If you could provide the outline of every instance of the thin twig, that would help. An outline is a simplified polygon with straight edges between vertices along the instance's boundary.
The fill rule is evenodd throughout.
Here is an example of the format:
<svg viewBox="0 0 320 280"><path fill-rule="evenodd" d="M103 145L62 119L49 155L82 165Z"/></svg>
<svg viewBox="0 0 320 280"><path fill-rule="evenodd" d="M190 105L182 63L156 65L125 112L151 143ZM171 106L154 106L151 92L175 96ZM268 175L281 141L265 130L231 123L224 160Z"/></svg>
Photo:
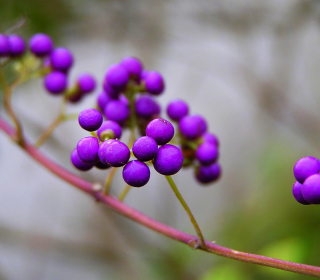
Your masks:
<svg viewBox="0 0 320 280"><path fill-rule="evenodd" d="M110 188L113 178L114 177L117 170L117 168L113 167L112 168L108 176L105 184L104 193L106 195L108 195L110 191Z"/></svg>
<svg viewBox="0 0 320 280"><path fill-rule="evenodd" d="M126 186L121 193L118 198L119 201L123 201L128 193L132 187L131 186L127 184Z"/></svg>

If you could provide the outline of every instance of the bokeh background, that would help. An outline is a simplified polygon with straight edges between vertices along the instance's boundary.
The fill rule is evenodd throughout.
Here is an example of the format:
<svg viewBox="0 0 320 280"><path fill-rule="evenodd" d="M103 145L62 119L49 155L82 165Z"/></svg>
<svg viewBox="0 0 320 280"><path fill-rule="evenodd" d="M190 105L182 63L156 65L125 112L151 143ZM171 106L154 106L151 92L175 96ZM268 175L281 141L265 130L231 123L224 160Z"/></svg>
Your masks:
<svg viewBox="0 0 320 280"><path fill-rule="evenodd" d="M130 55L140 57L146 68L160 71L166 79L166 92L158 98L164 109L167 103L174 98L182 98L190 104L192 113L199 113L206 117L210 131L218 135L221 145L220 161L223 168L223 176L218 183L205 187L197 185L191 169L181 171L174 178L204 232L206 238L230 248L320 266L320 217L319 206L302 206L293 199L291 189L294 180L292 169L296 160L307 155L319 157L320 121L320 50L320 0L273 0L267 1L245 0L226 0L108 1L96 0L86 1L66 0L40 1L0 0L0 32L4 32L24 18L27 23L17 32L27 40L34 32L45 32L53 37L57 46L65 46L74 53L75 62L70 79L82 72L91 72L100 81L96 93L78 105L68 105L68 112L75 113L95 105L95 99L101 87L102 78L108 66ZM27 156L0 132L0 279L48 280L65 279L184 279L215 280L312 279L310 277L242 263L195 251L119 216L54 176ZM131 190L125 202L163 223L194 234L194 229L163 177L153 172L150 182L144 188ZM61 100L46 93L39 78L26 83L15 91L13 105L25 127L28 138L34 142L58 113ZM69 162L69 155L79 139L87 135L74 120L61 125L41 149L53 159L76 173ZM107 172L93 170L80 176L95 182L104 182ZM118 195L125 186L119 171L112 186L112 193ZM1 116L6 115L1 104Z"/></svg>

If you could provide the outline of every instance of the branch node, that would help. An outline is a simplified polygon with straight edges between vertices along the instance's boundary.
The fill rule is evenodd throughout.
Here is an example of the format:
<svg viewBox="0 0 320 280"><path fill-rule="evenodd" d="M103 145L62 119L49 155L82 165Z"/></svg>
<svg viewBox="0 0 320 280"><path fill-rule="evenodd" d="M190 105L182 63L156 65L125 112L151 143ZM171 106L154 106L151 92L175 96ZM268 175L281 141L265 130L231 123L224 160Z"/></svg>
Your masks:
<svg viewBox="0 0 320 280"><path fill-rule="evenodd" d="M194 239L196 240L190 240L188 243L189 247L190 247L195 250L200 248L201 247L201 243L200 243L199 239Z"/></svg>

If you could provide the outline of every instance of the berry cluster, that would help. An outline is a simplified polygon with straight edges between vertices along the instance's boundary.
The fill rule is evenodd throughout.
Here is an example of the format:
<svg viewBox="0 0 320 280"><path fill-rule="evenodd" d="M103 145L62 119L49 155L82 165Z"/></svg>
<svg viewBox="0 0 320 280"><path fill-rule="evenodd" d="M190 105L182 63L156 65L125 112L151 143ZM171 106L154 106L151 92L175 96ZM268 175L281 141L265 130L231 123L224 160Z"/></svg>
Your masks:
<svg viewBox="0 0 320 280"><path fill-rule="evenodd" d="M307 156L309 157L304 157L298 160L294 166L293 171L296 181L293 186L292 191L294 198L300 203L305 205L314 204L320 204L320 163L319 159L313 157Z"/></svg>
<svg viewBox="0 0 320 280"><path fill-rule="evenodd" d="M96 86L96 82L92 75L85 73L78 76L76 82L72 87L68 87L68 74L74 62L73 54L66 48L61 47L55 48L52 40L47 34L39 33L32 36L29 42L30 53L26 53L27 45L22 37L14 34L8 36L0 33L0 57L7 57L12 58L24 56L24 60L27 61L30 56L34 57L36 66L35 69L42 76L44 76L44 86L49 93L53 95L64 95L68 101L74 103L80 101L84 95L93 91Z"/></svg>
<svg viewBox="0 0 320 280"><path fill-rule="evenodd" d="M219 142L216 136L207 132L207 123L201 115L188 115L189 111L188 105L183 100L174 100L167 106L167 113L170 119L176 123L179 132L174 138L175 128L170 122L160 117L161 109L154 97L162 94L165 88L164 80L159 72L144 70L142 62L134 57L126 57L119 63L109 67L103 80L103 90L97 98L98 111L94 109L89 109L81 112L79 116L79 125L90 132L97 131L91 136L81 139L71 156L71 161L76 168L84 171L96 166L111 167L124 167L122 173L124 181L128 184L135 187L141 187L149 181L150 173L148 165L152 165L157 172L165 176L175 174L183 167L194 166L196 180L202 183L209 183L218 179L221 172L220 166L217 162ZM136 128L142 136L128 145L120 141L122 129L129 127L134 136ZM129 161L131 156L135 156L134 160ZM103 116L107 119L103 123Z"/></svg>

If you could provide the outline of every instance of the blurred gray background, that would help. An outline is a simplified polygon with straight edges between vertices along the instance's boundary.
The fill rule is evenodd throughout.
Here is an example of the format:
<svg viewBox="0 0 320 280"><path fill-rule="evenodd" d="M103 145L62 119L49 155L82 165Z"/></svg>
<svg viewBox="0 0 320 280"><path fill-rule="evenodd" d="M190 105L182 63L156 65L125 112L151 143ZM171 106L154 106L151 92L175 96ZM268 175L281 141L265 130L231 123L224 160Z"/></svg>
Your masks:
<svg viewBox="0 0 320 280"><path fill-rule="evenodd" d="M191 113L200 113L207 119L210 131L220 138L220 161L224 173L219 182L210 186L199 186L194 179L192 169L180 171L174 178L200 225L206 238L232 248L320 266L319 248L319 207L299 205L292 197L291 188L294 181L292 169L296 160L307 155L319 157L320 119L320 78L320 2L315 0L282 0L258 1L252 0L172 1L57 1L1 1L1 33L25 16L28 23L17 32L27 39L35 32L45 32L54 37L57 46L65 46L74 53L75 62L70 79L74 80L78 73L87 72L94 74L99 86L95 94L85 99L80 105L68 105L68 112L75 113L95 105L95 99L102 86L102 79L108 66L130 55L140 57L146 68L162 72L166 82L166 92L158 98L164 109L169 100L181 98L190 103ZM0 132L0 279L54 280L59 279L204 279L307 279L312 278L240 263L192 250L115 214L86 195L55 177L21 151L4 134ZM146 187L131 190L125 201L131 206L164 223L190 233L195 233L185 213L162 176L152 171L151 179ZM38 79L22 85L14 94L13 101L14 107L23 123L29 140L35 141L58 113L61 100L46 93L42 87L42 81ZM70 165L69 156L79 139L88 135L74 120L61 125L41 149L60 164L93 182L104 182L107 172L95 170L80 174ZM119 171L112 186L112 193L118 195L125 186ZM6 114L1 106L1 117Z"/></svg>

